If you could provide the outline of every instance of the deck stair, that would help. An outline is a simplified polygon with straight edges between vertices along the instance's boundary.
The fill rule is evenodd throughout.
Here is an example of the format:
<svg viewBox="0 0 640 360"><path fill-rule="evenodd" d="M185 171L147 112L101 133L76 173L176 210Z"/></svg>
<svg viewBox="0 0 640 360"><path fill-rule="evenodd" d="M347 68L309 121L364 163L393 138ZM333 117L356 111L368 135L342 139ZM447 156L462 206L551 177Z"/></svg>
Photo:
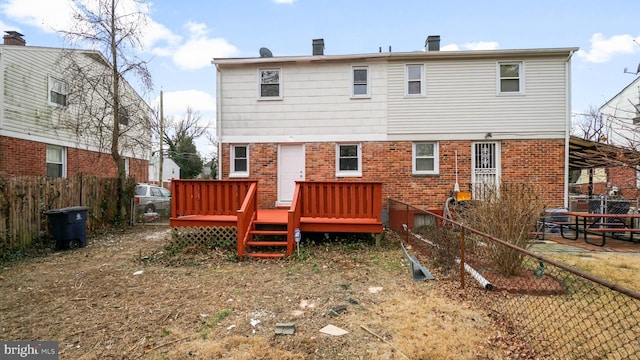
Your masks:
<svg viewBox="0 0 640 360"><path fill-rule="evenodd" d="M253 223L249 232L249 237L246 243L246 255L251 257L262 258L279 258L285 256L288 244L287 240L288 228L286 210L279 209L274 211L266 210L261 210L258 217Z"/></svg>

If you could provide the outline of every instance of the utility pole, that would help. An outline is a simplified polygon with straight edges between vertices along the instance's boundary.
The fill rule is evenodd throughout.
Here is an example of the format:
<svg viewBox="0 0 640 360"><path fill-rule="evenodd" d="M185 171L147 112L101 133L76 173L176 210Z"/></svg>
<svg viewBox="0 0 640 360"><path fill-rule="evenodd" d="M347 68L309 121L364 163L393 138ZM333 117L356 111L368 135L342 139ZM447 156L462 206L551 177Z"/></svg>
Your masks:
<svg viewBox="0 0 640 360"><path fill-rule="evenodd" d="M160 122L159 131L160 135L159 136L160 149L159 154L159 185L164 187L163 178L163 132L164 134L163 125L163 92L161 89L160 96L160 115L159 124Z"/></svg>

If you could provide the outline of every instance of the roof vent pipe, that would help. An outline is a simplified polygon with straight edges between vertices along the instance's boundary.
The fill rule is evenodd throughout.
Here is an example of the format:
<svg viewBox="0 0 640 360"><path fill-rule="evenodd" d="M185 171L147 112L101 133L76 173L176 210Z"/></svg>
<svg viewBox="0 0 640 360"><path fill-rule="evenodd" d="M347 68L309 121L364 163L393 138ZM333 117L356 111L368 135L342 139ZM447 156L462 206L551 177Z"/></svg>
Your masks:
<svg viewBox="0 0 640 360"><path fill-rule="evenodd" d="M425 47L427 51L439 51L440 49L440 36L438 35L431 35L429 36L428 36L425 42Z"/></svg>

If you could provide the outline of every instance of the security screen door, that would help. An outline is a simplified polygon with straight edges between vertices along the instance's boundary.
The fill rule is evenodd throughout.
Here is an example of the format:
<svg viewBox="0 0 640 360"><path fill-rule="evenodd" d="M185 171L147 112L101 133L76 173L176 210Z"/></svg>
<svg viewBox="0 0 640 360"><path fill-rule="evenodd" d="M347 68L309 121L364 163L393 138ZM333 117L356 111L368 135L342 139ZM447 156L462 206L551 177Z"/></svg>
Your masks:
<svg viewBox="0 0 640 360"><path fill-rule="evenodd" d="M500 172L500 144L497 142L481 142L472 144L472 177L473 199L483 199L490 192L496 190L499 184Z"/></svg>

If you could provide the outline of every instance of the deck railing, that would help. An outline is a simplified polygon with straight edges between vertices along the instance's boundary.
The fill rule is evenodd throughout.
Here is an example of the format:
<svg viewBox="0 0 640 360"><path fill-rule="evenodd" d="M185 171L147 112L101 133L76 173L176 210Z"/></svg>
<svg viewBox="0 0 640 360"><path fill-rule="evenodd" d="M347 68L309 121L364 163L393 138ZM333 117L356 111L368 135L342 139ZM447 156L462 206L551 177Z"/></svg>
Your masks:
<svg viewBox="0 0 640 360"><path fill-rule="evenodd" d="M178 217L184 215L231 215L236 216L238 211L241 207L252 184L256 184L256 181L240 180L211 180L196 179L192 180L172 180L172 218Z"/></svg>
<svg viewBox="0 0 640 360"><path fill-rule="evenodd" d="M237 253L239 258L243 257L246 244L248 240L253 221L257 218L257 182L253 182L250 186L241 207L237 212Z"/></svg>
<svg viewBox="0 0 640 360"><path fill-rule="evenodd" d="M296 206L300 206L300 217L306 217L335 218L371 218L380 219L382 206L382 183L376 182L353 182L331 181L312 181L308 182L296 182L296 193L297 197Z"/></svg>

